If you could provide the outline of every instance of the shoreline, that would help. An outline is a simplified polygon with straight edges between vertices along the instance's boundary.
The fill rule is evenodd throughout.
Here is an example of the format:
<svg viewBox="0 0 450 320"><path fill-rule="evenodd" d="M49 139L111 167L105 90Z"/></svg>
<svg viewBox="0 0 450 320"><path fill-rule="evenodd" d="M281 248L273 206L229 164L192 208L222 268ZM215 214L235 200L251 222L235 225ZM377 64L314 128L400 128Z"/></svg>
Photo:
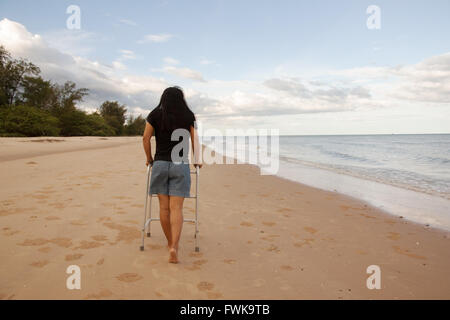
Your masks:
<svg viewBox="0 0 450 320"><path fill-rule="evenodd" d="M152 238L147 239L145 252L139 252L145 183L145 159L140 138L111 138L105 141L83 136L81 145L78 138L58 143L42 142L42 150L62 152L1 162L0 177L9 184L0 186L0 240L0 299L397 299L450 299L450 233L397 218L362 201L334 192L321 190L277 176L261 176L256 165L205 165L201 170L199 211L200 253L193 252L193 227L188 223L184 225L180 247L180 264L168 265L164 236L158 223L152 226ZM78 264L83 274L81 291L65 289L67 265ZM366 285L368 265L379 265L382 271L382 290L368 290ZM72 150L77 147L104 143L118 144L115 147ZM184 210L187 219L194 211L194 202L186 200Z"/></svg>
<svg viewBox="0 0 450 320"><path fill-rule="evenodd" d="M446 232L450 231L450 217L447 209L450 205L450 200L438 196L403 188L389 184L335 172L321 168L310 167L305 165L303 169L299 166L289 168L288 163L284 172L280 172L277 176L315 188L327 191L333 191L343 195L348 196L369 204L380 210L385 212L394 217L402 217L417 224L435 228ZM300 178L307 181L300 181L299 174L300 169L304 175ZM318 172L314 175L312 172ZM426 215L422 213L427 211Z"/></svg>
<svg viewBox="0 0 450 320"><path fill-rule="evenodd" d="M450 205L450 200L444 197L411 189L404 188L399 186L324 168L297 163L294 163L280 159L279 162L279 169L276 176L294 182L307 186L325 191L336 192L344 196L348 196L355 199L366 203L394 217L401 217L411 222L416 224L434 228L446 232L450 231L450 216L447 209ZM235 162L250 164L235 157L231 159ZM215 151L212 146L205 145L207 148ZM218 152L225 159L226 156L222 153ZM254 165L259 168L257 164Z"/></svg>

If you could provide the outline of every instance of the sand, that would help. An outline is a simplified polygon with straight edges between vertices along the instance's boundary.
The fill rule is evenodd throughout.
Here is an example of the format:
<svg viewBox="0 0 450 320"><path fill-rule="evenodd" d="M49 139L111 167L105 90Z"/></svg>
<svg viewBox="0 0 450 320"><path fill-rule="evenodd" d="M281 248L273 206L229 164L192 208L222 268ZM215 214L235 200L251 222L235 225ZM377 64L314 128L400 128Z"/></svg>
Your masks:
<svg viewBox="0 0 450 320"><path fill-rule="evenodd" d="M260 176L258 168L250 165L207 165L201 170L199 215L200 219L200 253L194 252L194 226L189 223L185 223L180 246L180 263L176 265L167 263L166 242L158 221L152 225L152 238L147 238L144 252L139 251L145 194L145 158L139 137L110 138L90 137L68 138L0 138L0 299L450 299L450 236L448 232L419 225L381 211L363 202L336 193L323 191L273 176ZM381 269L381 290L369 290L366 286L368 265L378 265ZM66 268L75 264L81 269L81 290L68 290ZM193 217L194 200L185 201L185 218Z"/></svg>

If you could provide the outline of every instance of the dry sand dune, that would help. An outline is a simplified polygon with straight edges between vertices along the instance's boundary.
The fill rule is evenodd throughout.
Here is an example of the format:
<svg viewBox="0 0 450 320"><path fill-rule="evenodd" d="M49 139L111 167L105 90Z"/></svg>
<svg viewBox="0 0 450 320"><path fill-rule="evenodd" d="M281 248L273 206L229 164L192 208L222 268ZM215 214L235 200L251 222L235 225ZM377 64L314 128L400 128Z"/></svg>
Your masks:
<svg viewBox="0 0 450 320"><path fill-rule="evenodd" d="M210 165L202 168L200 188L200 253L194 253L193 224L185 224L180 245L180 265L167 264L168 255L162 230L156 222L152 227L153 237L146 240L145 252L139 251L145 187L145 163L140 138L117 138L82 137L78 138L42 138L0 139L0 299L314 299L318 298L337 299L450 298L450 233L424 227L384 213L359 201L331 192L322 191L272 176L260 176L258 168L248 165ZM380 265L382 274L382 290L368 290L366 286L366 268L370 265ZM66 285L66 267L74 264L82 268L81 290L67 290ZM185 200L185 217L193 215L195 202Z"/></svg>

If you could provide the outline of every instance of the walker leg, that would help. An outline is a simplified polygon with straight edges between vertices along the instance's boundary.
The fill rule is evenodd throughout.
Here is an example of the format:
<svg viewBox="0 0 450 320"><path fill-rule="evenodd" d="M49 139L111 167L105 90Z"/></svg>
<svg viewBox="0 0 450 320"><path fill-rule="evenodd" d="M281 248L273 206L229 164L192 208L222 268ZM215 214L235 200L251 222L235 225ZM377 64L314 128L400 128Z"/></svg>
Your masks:
<svg viewBox="0 0 450 320"><path fill-rule="evenodd" d="M152 196L150 193L149 198L150 196L149 205L149 219L153 219L152 218ZM147 237L151 237L151 220L150 221L148 225L147 236Z"/></svg>
<svg viewBox="0 0 450 320"><path fill-rule="evenodd" d="M147 208L148 200L149 194L148 196L149 186L150 168L150 166L148 166L147 169L147 174L146 193L145 203L144 212L144 218L142 230L142 240L140 248L141 251L144 251L145 230L145 226L147 221Z"/></svg>
<svg viewBox="0 0 450 320"><path fill-rule="evenodd" d="M199 189L199 169L200 168L196 167L196 189L195 208L195 236L194 234L195 240L195 252L199 252L200 251L199 246L199 241L198 218L198 206L199 192L198 187Z"/></svg>

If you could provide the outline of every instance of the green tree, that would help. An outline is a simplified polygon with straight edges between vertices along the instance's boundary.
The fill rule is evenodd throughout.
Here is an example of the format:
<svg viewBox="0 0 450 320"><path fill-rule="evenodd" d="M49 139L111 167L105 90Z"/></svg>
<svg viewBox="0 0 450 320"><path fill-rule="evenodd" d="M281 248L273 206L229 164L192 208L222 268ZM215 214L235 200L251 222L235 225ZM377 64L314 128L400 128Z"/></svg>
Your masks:
<svg viewBox="0 0 450 320"><path fill-rule="evenodd" d="M55 109L58 103L58 92L56 86L49 81L45 80L40 76L38 77L26 77L23 84L22 103L29 106L33 106L38 108L44 110L51 112Z"/></svg>
<svg viewBox="0 0 450 320"><path fill-rule="evenodd" d="M93 135L98 136L111 136L115 134L115 130L109 126L103 118L97 113L89 115L81 110L76 109L71 111L68 111L62 114L60 118L61 130L61 135L66 136L89 136Z"/></svg>
<svg viewBox="0 0 450 320"><path fill-rule="evenodd" d="M52 113L58 117L62 116L65 113L70 112L76 110L76 103L83 101L83 98L88 94L89 90L86 88L81 88L77 89L75 83L71 81L67 81L62 85L55 85L54 90L55 90L56 98L55 104L52 107Z"/></svg>
<svg viewBox="0 0 450 320"><path fill-rule="evenodd" d="M40 73L40 69L32 63L24 59L13 59L8 51L2 46L0 46L0 105L14 106L16 98L20 96L26 76L36 76Z"/></svg>
<svg viewBox="0 0 450 320"><path fill-rule="evenodd" d="M114 129L116 135L121 135L123 132L125 120L125 114L127 110L125 106L120 104L116 101L106 101L100 106L99 111L102 117L105 119L106 123Z"/></svg>
<svg viewBox="0 0 450 320"><path fill-rule="evenodd" d="M127 123L124 128L124 134L130 136L142 135L144 131L145 127L146 121L141 115L135 118L134 118L131 114L127 120Z"/></svg>
<svg viewBox="0 0 450 320"><path fill-rule="evenodd" d="M0 135L5 136L58 136L60 131L58 124L59 124L58 119L47 112L33 107L18 105L19 106L4 108L0 109Z"/></svg>

